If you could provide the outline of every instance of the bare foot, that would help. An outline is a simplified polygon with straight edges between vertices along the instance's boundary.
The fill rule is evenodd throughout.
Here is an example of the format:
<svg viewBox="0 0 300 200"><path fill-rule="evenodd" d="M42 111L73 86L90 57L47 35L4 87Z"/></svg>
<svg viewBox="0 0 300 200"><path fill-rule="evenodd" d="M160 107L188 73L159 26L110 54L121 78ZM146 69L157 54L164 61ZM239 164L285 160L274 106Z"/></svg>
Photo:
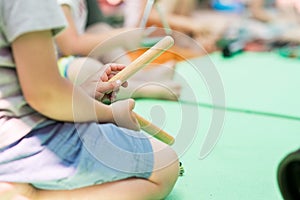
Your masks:
<svg viewBox="0 0 300 200"><path fill-rule="evenodd" d="M217 50L217 46L216 43L219 37L216 35L202 35L200 34L196 36L195 39L207 53L211 53Z"/></svg>
<svg viewBox="0 0 300 200"><path fill-rule="evenodd" d="M287 41L295 43L300 43L300 28L296 27L293 29L287 30L286 33L284 33L281 37L281 38L283 41Z"/></svg>

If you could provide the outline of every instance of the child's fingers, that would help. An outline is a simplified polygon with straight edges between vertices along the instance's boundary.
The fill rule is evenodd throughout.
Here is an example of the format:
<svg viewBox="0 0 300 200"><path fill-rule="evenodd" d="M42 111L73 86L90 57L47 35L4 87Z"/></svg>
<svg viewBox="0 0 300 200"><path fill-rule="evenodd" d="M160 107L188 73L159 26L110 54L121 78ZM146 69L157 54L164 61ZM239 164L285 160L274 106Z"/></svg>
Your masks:
<svg viewBox="0 0 300 200"><path fill-rule="evenodd" d="M96 90L98 92L104 94L106 93L107 94L114 90L115 86L115 85L114 83L104 82L98 86Z"/></svg>
<svg viewBox="0 0 300 200"><path fill-rule="evenodd" d="M110 78L110 76L108 76L105 72L101 77L101 81L103 82L107 82Z"/></svg>
<svg viewBox="0 0 300 200"><path fill-rule="evenodd" d="M109 74L113 72L111 71L113 71L117 72L122 70L127 66L123 64L114 63L110 63L105 65L107 66L106 69L106 73Z"/></svg>
<svg viewBox="0 0 300 200"><path fill-rule="evenodd" d="M123 64L111 63L110 65L111 71L120 71L122 70L127 66Z"/></svg>
<svg viewBox="0 0 300 200"><path fill-rule="evenodd" d="M115 74L111 74L108 76L108 80L110 80L114 75L115 77Z"/></svg>
<svg viewBox="0 0 300 200"><path fill-rule="evenodd" d="M96 91L104 94L105 92L106 94L111 92L114 91L118 90L121 85L121 83L118 79L118 81L112 82L103 82L100 84L98 86L96 90L98 90Z"/></svg>
<svg viewBox="0 0 300 200"><path fill-rule="evenodd" d="M101 80L105 82L112 78L115 75L126 67L126 66L122 64L111 63L106 65L107 66L105 71L106 72L102 74L101 79Z"/></svg>

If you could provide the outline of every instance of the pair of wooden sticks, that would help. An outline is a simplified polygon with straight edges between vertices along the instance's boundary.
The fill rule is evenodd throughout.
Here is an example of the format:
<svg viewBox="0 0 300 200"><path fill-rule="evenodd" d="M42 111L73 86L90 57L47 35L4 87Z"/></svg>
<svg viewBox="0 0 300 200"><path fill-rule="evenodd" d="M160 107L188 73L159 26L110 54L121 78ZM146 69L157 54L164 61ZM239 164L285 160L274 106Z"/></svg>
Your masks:
<svg viewBox="0 0 300 200"><path fill-rule="evenodd" d="M145 52L131 63L124 69L117 74L109 80L110 82L119 80L123 83L126 81L137 72L143 68L148 64L159 56L168 49L174 44L174 39L170 36L166 36ZM155 125L136 113L135 114L137 119L140 125L142 130L143 130L149 134L165 143L171 145L173 144L175 140L173 137L163 130Z"/></svg>

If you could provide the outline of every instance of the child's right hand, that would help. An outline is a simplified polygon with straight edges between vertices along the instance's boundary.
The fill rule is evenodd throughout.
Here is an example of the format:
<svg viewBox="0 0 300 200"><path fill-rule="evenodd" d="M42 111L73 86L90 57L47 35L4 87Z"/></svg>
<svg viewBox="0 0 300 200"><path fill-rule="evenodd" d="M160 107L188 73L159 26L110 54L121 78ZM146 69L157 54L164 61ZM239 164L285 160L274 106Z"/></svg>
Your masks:
<svg viewBox="0 0 300 200"><path fill-rule="evenodd" d="M121 86L123 87L127 87L127 82L122 83L118 81L116 82L108 82L111 78L126 67L126 66L122 64L110 63L105 65L93 74L90 76L80 85L87 93L90 96L102 102L107 99L111 102L115 101L116 95L116 94Z"/></svg>
<svg viewBox="0 0 300 200"><path fill-rule="evenodd" d="M140 126L133 111L135 105L135 101L132 99L125 99L127 100L123 100L117 101L115 102L110 105L112 110L113 116L113 122L118 126L133 130L138 131L140 130Z"/></svg>

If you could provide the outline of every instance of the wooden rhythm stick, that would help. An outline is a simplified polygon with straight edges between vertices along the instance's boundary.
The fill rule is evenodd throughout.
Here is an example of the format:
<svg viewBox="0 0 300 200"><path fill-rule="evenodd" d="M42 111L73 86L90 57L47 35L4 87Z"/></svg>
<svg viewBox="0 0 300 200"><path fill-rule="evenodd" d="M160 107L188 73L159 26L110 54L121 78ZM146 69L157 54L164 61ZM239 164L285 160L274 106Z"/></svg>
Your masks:
<svg viewBox="0 0 300 200"><path fill-rule="evenodd" d="M164 38L160 40L160 41L145 52L128 65L127 67L111 78L109 81L115 81L119 80L123 83L127 80L133 75L159 56L165 51L171 47L174 43L174 39L170 36L165 36Z"/></svg>
<svg viewBox="0 0 300 200"><path fill-rule="evenodd" d="M152 61L159 56L165 51L171 47L174 43L174 41L172 37L168 36L166 36L155 45L149 49L131 63L125 68L117 74L110 79L109 82L120 80L123 83L130 78L130 77L143 68ZM159 128L155 125L145 119L141 116L135 113L133 114L135 114L138 121L142 130L143 130L149 134L165 143L171 145L174 143L175 139L170 135L163 130Z"/></svg>
<svg viewBox="0 0 300 200"><path fill-rule="evenodd" d="M139 123L142 130L143 130L154 137L163 142L167 144L172 145L175 141L175 139L170 135L166 132L152 123L147 120L141 116L135 113L137 119Z"/></svg>

